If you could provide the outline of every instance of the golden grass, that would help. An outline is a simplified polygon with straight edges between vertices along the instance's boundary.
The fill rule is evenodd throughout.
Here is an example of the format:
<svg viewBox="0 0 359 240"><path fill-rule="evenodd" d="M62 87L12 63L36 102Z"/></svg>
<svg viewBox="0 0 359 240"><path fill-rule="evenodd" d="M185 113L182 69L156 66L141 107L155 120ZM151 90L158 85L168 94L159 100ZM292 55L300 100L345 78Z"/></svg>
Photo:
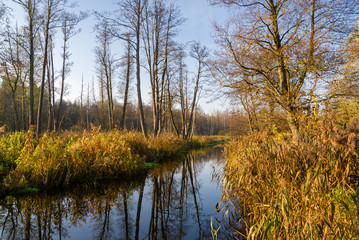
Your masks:
<svg viewBox="0 0 359 240"><path fill-rule="evenodd" d="M45 189L60 187L65 187L71 184L81 183L104 178L135 174L146 169L146 162L158 162L169 159L179 153L187 150L196 144L196 139L191 142L186 142L177 137L168 134L164 134L159 137L146 139L143 135L137 132L123 132L116 130L101 133L100 129L94 129L91 131L85 131L82 133L71 132L67 131L60 134L48 132L44 134L40 139L35 138L33 132L9 134L0 139L0 168L1 192L7 192L29 187L35 187Z"/></svg>
<svg viewBox="0 0 359 240"><path fill-rule="evenodd" d="M324 122L316 127L312 126L302 136L302 141L298 144L294 144L283 136L264 134L243 137L229 144L225 150L227 162L223 181L226 191L223 201L229 207L235 208L242 216L238 225L246 226L242 234L249 239L354 239L359 236L359 193L357 187L357 178L359 174L358 156L359 144L359 133L357 125L345 130L340 130L331 123ZM233 203L234 198L238 204Z"/></svg>

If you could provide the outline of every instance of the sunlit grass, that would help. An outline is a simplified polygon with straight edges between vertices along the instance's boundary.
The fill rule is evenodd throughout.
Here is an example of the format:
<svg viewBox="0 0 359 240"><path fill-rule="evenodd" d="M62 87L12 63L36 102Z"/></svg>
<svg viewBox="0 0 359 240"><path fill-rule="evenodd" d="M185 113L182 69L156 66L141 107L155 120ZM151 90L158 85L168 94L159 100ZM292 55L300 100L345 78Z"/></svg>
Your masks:
<svg viewBox="0 0 359 240"><path fill-rule="evenodd" d="M211 138L205 138L188 142L169 134L164 134L156 138L145 138L139 132L122 132L117 130L102 132L98 128L91 131L77 132L67 131L60 134L50 132L45 134L40 138L36 138L33 132L8 134L0 139L0 154L1 192L9 192L30 187L45 189L61 187L66 187L72 184L79 184L105 178L132 175L148 169L149 162L153 163L168 160L182 152L194 146L202 146L205 142L209 143L215 141Z"/></svg>
<svg viewBox="0 0 359 240"><path fill-rule="evenodd" d="M243 137L229 144L225 149L227 162L223 182L226 190L223 202L240 213L242 217L237 224L245 227L241 233L249 239L354 239L359 236L359 195L357 184L359 173L358 157L359 137L357 125L342 131L337 129L330 124L324 123L306 130L299 144L295 144L285 137L277 135L259 134L252 136Z"/></svg>

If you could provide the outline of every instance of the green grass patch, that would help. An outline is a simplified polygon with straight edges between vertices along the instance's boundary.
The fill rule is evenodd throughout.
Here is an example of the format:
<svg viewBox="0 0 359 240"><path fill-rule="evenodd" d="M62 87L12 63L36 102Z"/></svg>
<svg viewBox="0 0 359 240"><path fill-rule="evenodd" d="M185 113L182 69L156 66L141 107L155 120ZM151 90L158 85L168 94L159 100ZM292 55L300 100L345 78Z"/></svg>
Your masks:
<svg viewBox="0 0 359 240"><path fill-rule="evenodd" d="M37 193L41 190L38 188L24 188L26 189L21 189L13 193L15 195L23 195Z"/></svg>
<svg viewBox="0 0 359 240"><path fill-rule="evenodd" d="M154 168L160 165L158 163L148 162L146 163L145 164L145 168L149 169Z"/></svg>
<svg viewBox="0 0 359 240"><path fill-rule="evenodd" d="M192 148L196 148L209 147L217 145L225 144L231 141L233 138L229 136L194 136L189 143L190 147Z"/></svg>

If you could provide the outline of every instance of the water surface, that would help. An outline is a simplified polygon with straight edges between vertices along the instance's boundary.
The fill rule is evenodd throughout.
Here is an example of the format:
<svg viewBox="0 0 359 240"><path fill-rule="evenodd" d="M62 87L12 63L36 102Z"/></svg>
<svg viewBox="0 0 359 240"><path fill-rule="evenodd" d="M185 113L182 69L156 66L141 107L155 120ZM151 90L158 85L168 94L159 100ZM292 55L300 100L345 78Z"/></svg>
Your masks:
<svg viewBox="0 0 359 240"><path fill-rule="evenodd" d="M221 172L224 162L221 148L213 148L205 152L193 152L180 159L169 161L142 175L131 179L114 180L77 187L67 191L58 191L54 193L42 193L24 196L8 196L0 200L0 239L152 239L212 239L211 232L211 218L215 229L220 228L218 232L218 239L232 239L231 232L223 218L223 212L218 212L216 206L221 200L222 190L214 176Z"/></svg>

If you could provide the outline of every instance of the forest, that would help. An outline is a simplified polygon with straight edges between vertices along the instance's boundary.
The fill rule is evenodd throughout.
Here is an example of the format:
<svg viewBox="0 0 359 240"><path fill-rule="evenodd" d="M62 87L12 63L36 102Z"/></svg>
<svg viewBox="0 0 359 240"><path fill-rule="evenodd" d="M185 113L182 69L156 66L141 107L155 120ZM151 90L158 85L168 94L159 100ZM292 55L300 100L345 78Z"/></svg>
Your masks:
<svg viewBox="0 0 359 240"><path fill-rule="evenodd" d="M75 2L63 1L9 1L25 13L26 19L22 26L14 18L15 11L2 3L2 41L1 114L0 123L5 131L28 130L32 125L38 135L45 131L75 130L101 126L102 130L109 130L114 128L140 131L147 135L151 132L155 137L163 132L170 132L188 139L192 134L209 135L223 133L227 127L226 121L218 118L228 118L231 113L206 114L198 104L203 85L209 83L207 62L209 50L198 42L182 43L176 42L176 37L180 31L180 26L186 20L181 16L178 6L169 2L116 2L114 12L85 12L77 10ZM96 37L96 46L92 50L96 60L96 76L90 81L82 82L79 96L75 99L64 100L71 84L68 79L73 65L71 58L71 40L82 32L78 24L90 17L95 17L97 24L93 26ZM143 103L143 82L147 84L151 97L151 103ZM195 67L190 72L186 64L189 58ZM133 18L139 19L134 23Z"/></svg>
<svg viewBox="0 0 359 240"><path fill-rule="evenodd" d="M1 3L0 96L0 135L0 178L2 182L0 192L6 193L32 187L47 189L67 186L80 181L143 171L151 162L159 162L189 149L227 141L224 152L226 163L221 180L224 190L220 207L240 214L235 232L239 238L254 239L353 239L359 235L359 163L359 94L359 0L207 0L208 6L225 8L229 15L224 23L214 19L212 26L216 49L211 49L196 41L181 43L177 39L185 19L175 1L163 0L120 0L113 3L113 11L78 11L75 2L64 0L8 0L23 10L26 20L20 24L14 21L11 9L5 0ZM97 75L91 82L81 84L80 96L75 100L65 99L69 84L68 77L73 65L71 58L71 41L80 32L79 23L92 16L98 23L93 27L97 45L93 50ZM208 88L214 89L231 103L230 109L208 113L200 105L200 99L212 95ZM142 96L144 83L148 84L151 101L145 103ZM121 57L115 54L121 48Z"/></svg>

